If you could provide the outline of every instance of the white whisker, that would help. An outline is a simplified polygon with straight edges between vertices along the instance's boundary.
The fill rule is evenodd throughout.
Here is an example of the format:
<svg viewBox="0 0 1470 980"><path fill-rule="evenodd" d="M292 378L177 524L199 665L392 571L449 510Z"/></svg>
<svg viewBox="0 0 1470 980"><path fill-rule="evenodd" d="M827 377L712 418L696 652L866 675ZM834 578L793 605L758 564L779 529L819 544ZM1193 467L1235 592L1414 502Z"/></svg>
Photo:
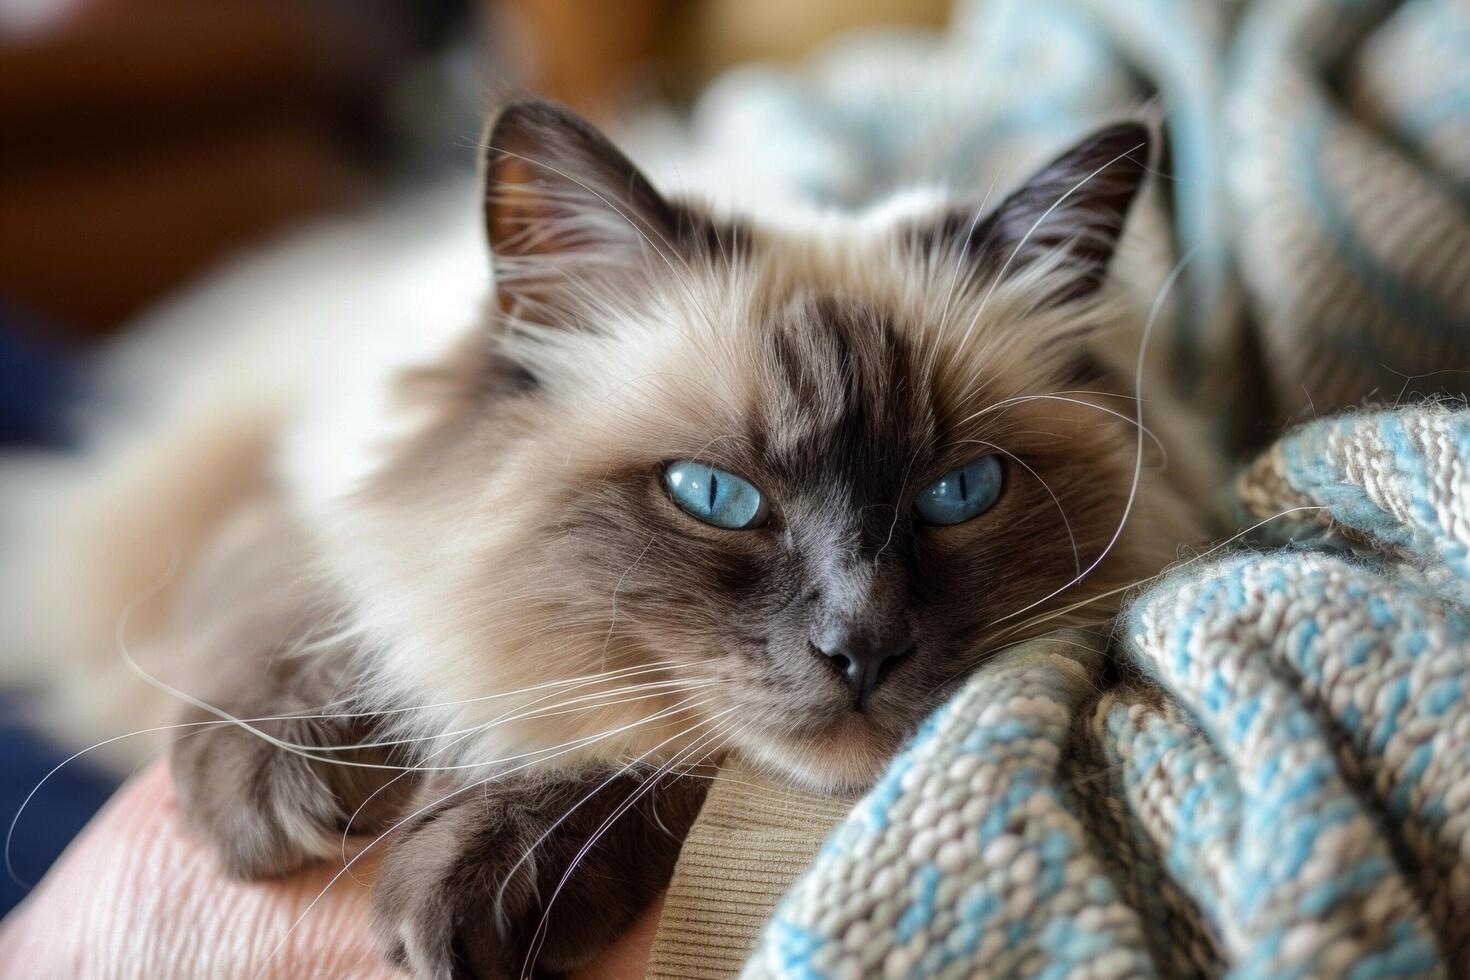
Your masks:
<svg viewBox="0 0 1470 980"><path fill-rule="evenodd" d="M1005 455L1021 466L1041 484L1051 498L1058 511L1067 533L1074 558L1074 572L1081 574L1081 564L1077 543L1071 524L1059 499L1048 483L1026 462L1014 454L993 443L978 439L959 440L958 444L974 443L986 446Z"/></svg>
<svg viewBox="0 0 1470 980"><path fill-rule="evenodd" d="M618 609L617 602L619 593L627 577L641 562L653 545L655 538L650 536L647 544L619 578L611 594L611 602L610 621L603 645L600 658L600 663L605 669L608 646L614 634L617 622Z"/></svg>
<svg viewBox="0 0 1470 980"><path fill-rule="evenodd" d="M1203 560L1277 519L1299 513L1328 510L1324 505L1302 505L1273 514L1239 531L1213 546L1206 551L1189 559L1173 564L1157 573L1139 579L1060 609L1015 625L1006 631L1003 636L1012 635L1019 631L1029 629L1101 600L1147 585L1165 576Z"/></svg>
<svg viewBox="0 0 1470 980"><path fill-rule="evenodd" d="M551 909L574 871L589 851L602 837L615 821L631 808L665 775L670 771L678 758L686 757L720 734L718 727L703 736L668 763L658 768L621 804L609 814L573 857L544 906L541 918L535 931L521 973L528 977L544 939ZM734 707L710 718L710 723L738 709ZM570 815L570 810L558 822ZM583 802L590 797L584 797Z"/></svg>
<svg viewBox="0 0 1470 980"><path fill-rule="evenodd" d="M1142 422L1143 401L1142 396L1144 365L1147 348L1165 297L1193 255L1192 251L1186 253L1176 264L1163 284L1148 316L1140 342L1135 372L1135 394L1137 435L1132 480L1122 515L1108 543L1090 565L1067 583L1044 596L997 620L997 624L1019 615L1046 602L1080 582L1104 561L1120 538L1131 514L1141 479L1144 454L1144 428Z"/></svg>
<svg viewBox="0 0 1470 980"><path fill-rule="evenodd" d="M1106 162L1076 183L1053 202L1034 222L1020 240L997 272L960 342L961 347L966 346L974 328L980 320L999 283L1003 281L1012 264L1019 256L1034 234L1053 212L1084 186L1115 164L1137 151L1146 147L1146 143L1141 143Z"/></svg>
<svg viewBox="0 0 1470 980"><path fill-rule="evenodd" d="M368 843L345 863L343 868L334 874L301 913L296 918L266 956L256 976L260 976L294 931L337 881L347 874L355 863L389 836L417 817L457 796L545 761L538 759L470 782L421 807L397 821ZM600 734L599 739L606 739L666 716L672 712L664 711ZM583 746L577 745L547 757L552 758L574 751ZM672 736L644 754L650 754L672 740ZM701 706L713 699L707 699L694 707Z"/></svg>

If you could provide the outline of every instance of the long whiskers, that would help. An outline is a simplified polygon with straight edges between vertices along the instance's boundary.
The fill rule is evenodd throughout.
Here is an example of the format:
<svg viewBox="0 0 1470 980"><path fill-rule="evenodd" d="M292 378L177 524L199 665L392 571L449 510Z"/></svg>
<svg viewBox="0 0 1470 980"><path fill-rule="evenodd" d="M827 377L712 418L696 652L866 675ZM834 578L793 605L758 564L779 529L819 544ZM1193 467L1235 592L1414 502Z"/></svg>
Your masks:
<svg viewBox="0 0 1470 980"><path fill-rule="evenodd" d="M295 930L333 886L351 869L354 864L388 837L420 816L458 796L492 782L582 747L578 745L537 760L494 773L481 779L474 780L420 807L397 821L369 842L348 860L340 870L334 874L297 917L263 960L257 978L261 975ZM602 733L598 738L607 739L683 711L697 709L714 699L706 699L684 708L668 709ZM666 739L644 753L643 759L680 736L676 735Z"/></svg>
<svg viewBox="0 0 1470 980"><path fill-rule="evenodd" d="M1003 633L1002 637L1033 628L1061 617L1086 606L1147 585L1211 556L1269 523L1294 514L1329 510L1325 505L1302 505L1273 514L1243 529L1214 545L1204 552L1189 559L1173 564L1157 573L1136 580L1065 607L1014 625Z"/></svg>
<svg viewBox="0 0 1470 980"><path fill-rule="evenodd" d="M612 824L631 808L683 759L691 757L694 752L722 734L717 726L663 766L658 767L635 791L607 816L574 856L546 903L522 967L522 976L529 976L533 965L541 947L544 943L551 910L572 874L590 850L605 834ZM710 719L712 722L736 710L732 707Z"/></svg>
<svg viewBox="0 0 1470 980"><path fill-rule="evenodd" d="M644 761L652 753L646 752L617 769L574 803L559 817L529 846L525 852L505 873L496 891L493 906L498 916L502 916L504 894L514 873L530 859L538 848L580 807L595 797L615 781ZM690 726L672 738L682 737L708 724L713 724L736 711L738 707L730 707ZM661 747L670 739L655 748Z"/></svg>
<svg viewBox="0 0 1470 980"><path fill-rule="evenodd" d="M1144 367L1147 348L1167 294L1193 256L1192 249L1178 261L1161 287L1148 316L1140 342L1135 369L1135 395L1137 436L1131 485L1120 519L1108 543L1086 569L1062 586L997 621L1003 622L1046 602L1080 582L1105 560L1121 537L1132 512L1140 484L1144 455L1144 429L1142 421L1143 403L1142 395Z"/></svg>
<svg viewBox="0 0 1470 980"><path fill-rule="evenodd" d="M1077 405L1114 417L1137 429L1151 441L1167 461L1167 450L1161 439L1150 429L1141 423L1141 416L1129 416L1113 409L1077 398L1065 397L1065 393L1037 393L1010 397L986 406L961 419L959 424L964 424L996 411L1016 405L1034 401L1054 401ZM1080 392L1087 394L1104 394L1091 392ZM1127 396L1132 400L1134 396Z"/></svg>
<svg viewBox="0 0 1470 980"><path fill-rule="evenodd" d="M967 345L972 332L983 316L986 308L997 287L1005 278L1011 266L1020 255L1034 234L1049 217L1064 203L1087 184L1117 163L1146 146L1145 142L1141 143L1109 160L1084 177L1057 198L1035 221L1017 243L991 282L959 343L962 348Z"/></svg>
<svg viewBox="0 0 1470 980"><path fill-rule="evenodd" d="M271 744L284 748L300 749L318 761L331 761L317 758L314 753L345 752L410 745L468 733L473 733L523 720L548 718L587 712L629 703L660 698L669 694L714 685L714 680L685 681L681 680L665 680L624 686L577 696L537 708L531 707L563 692L554 692L518 706L514 711L468 727L428 734L340 745L326 745L275 740ZM336 717L329 716L292 716L311 719ZM639 691L646 692L627 697L619 696Z"/></svg>
<svg viewBox="0 0 1470 980"><path fill-rule="evenodd" d="M970 440L960 440L959 444L976 444L983 445L1003 454L1025 469L1047 492L1057 509L1066 531L1074 558L1074 572L1081 574L1081 565L1077 542L1070 522L1060 500L1047 482L1028 464L1018 456L993 443L979 439Z"/></svg>
<svg viewBox="0 0 1470 980"><path fill-rule="evenodd" d="M611 602L610 621L601 651L600 664L605 667L608 647L616 629L618 613L618 596L628 576L636 569L653 545L655 540L654 536L650 536L648 542L618 580L611 594Z"/></svg>
<svg viewBox="0 0 1470 980"><path fill-rule="evenodd" d="M283 740L212 704L177 688L147 672L131 654L126 641L126 629L131 616L141 605L167 586L178 571L180 562L177 553L161 579L130 602L120 614L115 631L115 644L120 656L132 672L145 682L179 700L226 722L236 724L277 748L318 761L363 768L402 770L403 766L335 759L315 754L325 749L320 746L303 746ZM516 692L499 692L481 697L438 703L440 707L501 698L547 688L571 689L614 677L629 677L667 668L661 665L648 665L534 685ZM383 717L389 715L424 709L429 706L409 706L377 712L358 712L344 713L330 717ZM350 750L363 745L329 747L333 751ZM292 717L329 717L294 715Z"/></svg>
<svg viewBox="0 0 1470 980"><path fill-rule="evenodd" d="M980 203L975 209L952 269L936 333L941 338L947 330L949 315L952 303L963 277L961 272L969 255L970 244L976 229L984 216L986 206L996 187L1001 171L997 169ZM939 344L932 344L925 363L925 373L931 372L939 355Z"/></svg>
<svg viewBox="0 0 1470 980"><path fill-rule="evenodd" d="M344 825L340 843L341 857L345 864L352 826L365 809L379 796L405 777L426 772L444 771L458 767L429 766L430 761L454 749L463 743L497 724L497 719L482 725L476 726L453 733L446 733L440 737L457 735L413 765L403 767L403 771L367 795L350 816ZM505 763L536 754L570 746L577 747L573 740L539 750L488 761L477 761L470 766L475 768ZM670 693L679 693L711 686L719 682L692 684L673 692L662 691L652 697L666 697ZM688 697L669 706L667 712L682 708L694 701L696 697ZM617 703L626 703L640 698L629 698ZM589 736L592 742L599 740L599 736ZM604 704L594 704L593 708L603 708Z"/></svg>

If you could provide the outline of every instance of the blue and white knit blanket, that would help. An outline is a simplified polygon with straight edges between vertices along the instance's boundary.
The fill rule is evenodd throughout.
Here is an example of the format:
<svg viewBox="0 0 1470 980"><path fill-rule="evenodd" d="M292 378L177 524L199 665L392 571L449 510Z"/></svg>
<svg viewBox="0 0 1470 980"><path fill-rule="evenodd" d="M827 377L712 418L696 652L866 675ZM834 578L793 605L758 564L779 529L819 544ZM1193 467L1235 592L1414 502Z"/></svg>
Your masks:
<svg viewBox="0 0 1470 980"><path fill-rule="evenodd" d="M1470 975L1470 410L1421 407L1323 420L1286 437L1242 476L1239 499L1250 510L1291 544L1183 563L1132 603L1117 637L1126 668L1114 684L1097 686L1099 655L1076 637L1052 636L1010 651L935 715L883 780L839 827L769 922L745 975L791 977L1012 975L1101 978L1161 975L1451 977Z"/></svg>

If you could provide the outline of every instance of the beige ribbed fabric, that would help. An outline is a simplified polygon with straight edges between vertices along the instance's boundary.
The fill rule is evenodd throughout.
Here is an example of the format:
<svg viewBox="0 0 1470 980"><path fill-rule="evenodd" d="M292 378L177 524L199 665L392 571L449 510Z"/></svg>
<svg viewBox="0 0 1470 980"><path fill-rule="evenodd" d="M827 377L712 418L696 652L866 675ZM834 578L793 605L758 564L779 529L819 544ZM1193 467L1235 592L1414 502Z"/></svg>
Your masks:
<svg viewBox="0 0 1470 980"><path fill-rule="evenodd" d="M647 976L659 980L725 980L738 974L777 901L812 861L825 838L850 809L853 803L791 789L742 769L733 759L714 781L704 807L686 841L669 888L649 960Z"/></svg>

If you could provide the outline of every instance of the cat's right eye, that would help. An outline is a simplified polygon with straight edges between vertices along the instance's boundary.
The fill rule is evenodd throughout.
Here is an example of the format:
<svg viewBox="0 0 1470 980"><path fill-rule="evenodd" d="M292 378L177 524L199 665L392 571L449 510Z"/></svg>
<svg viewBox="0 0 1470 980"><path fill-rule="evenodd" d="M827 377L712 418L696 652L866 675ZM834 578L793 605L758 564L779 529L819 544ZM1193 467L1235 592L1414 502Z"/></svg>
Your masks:
<svg viewBox="0 0 1470 980"><path fill-rule="evenodd" d="M664 468L663 479L671 498L684 511L702 522L725 529L736 530L758 527L766 521L768 510L764 496L750 481L727 471L693 460L681 460L669 464Z"/></svg>

